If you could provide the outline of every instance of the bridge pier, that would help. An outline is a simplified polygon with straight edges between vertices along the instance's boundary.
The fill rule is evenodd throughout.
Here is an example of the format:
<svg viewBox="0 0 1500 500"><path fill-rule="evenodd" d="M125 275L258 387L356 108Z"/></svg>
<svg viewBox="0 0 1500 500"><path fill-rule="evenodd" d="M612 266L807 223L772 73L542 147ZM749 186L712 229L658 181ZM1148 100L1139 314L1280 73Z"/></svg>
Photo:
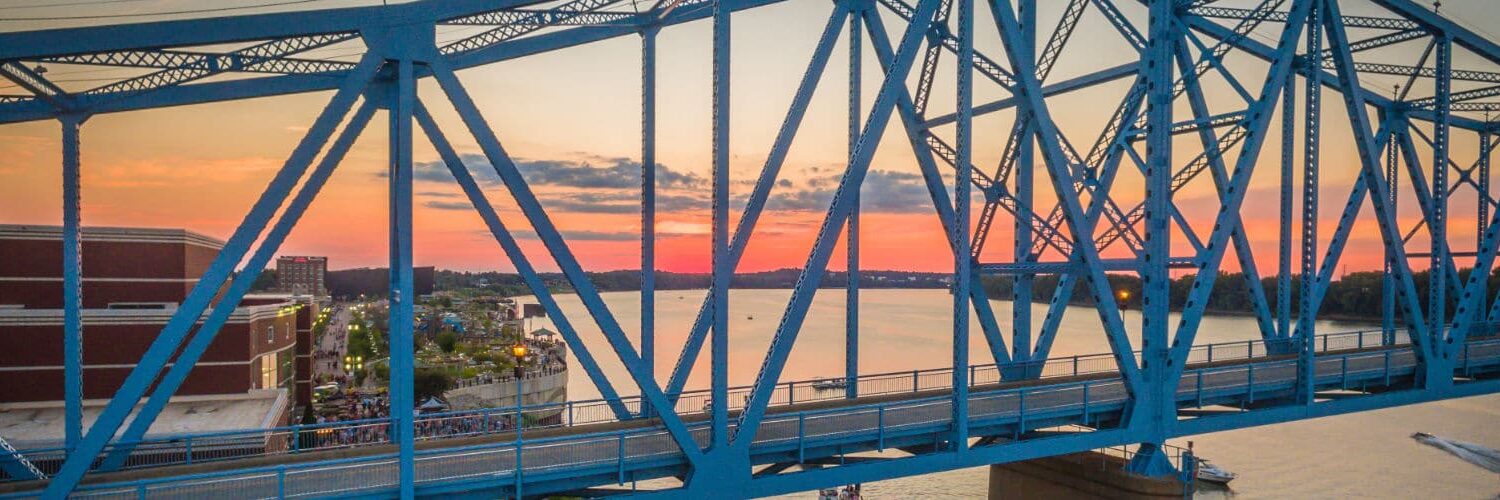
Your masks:
<svg viewBox="0 0 1500 500"><path fill-rule="evenodd" d="M1086 452L990 466L988 498L992 500L1033 499L1152 499L1185 498L1191 494L1193 485L1184 481L1180 475L1149 477L1126 472L1127 459L1095 451Z"/></svg>

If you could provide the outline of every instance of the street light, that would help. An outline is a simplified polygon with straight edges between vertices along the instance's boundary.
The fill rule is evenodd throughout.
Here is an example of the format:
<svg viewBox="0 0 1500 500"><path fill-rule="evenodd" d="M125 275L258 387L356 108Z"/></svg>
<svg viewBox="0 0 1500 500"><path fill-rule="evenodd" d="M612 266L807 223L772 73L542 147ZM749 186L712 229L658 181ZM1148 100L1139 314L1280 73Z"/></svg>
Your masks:
<svg viewBox="0 0 1500 500"><path fill-rule="evenodd" d="M516 382L516 416L515 420L516 432L516 439L517 443L521 443L523 436L522 426L523 418L523 380L525 370L523 364L528 352L528 348L523 339L518 339L516 343L511 347L511 351L515 359L514 370L514 374Z"/></svg>
<svg viewBox="0 0 1500 500"><path fill-rule="evenodd" d="M1120 290L1117 294L1120 305L1120 307L1122 310L1128 307L1128 301L1131 296L1129 290Z"/></svg>

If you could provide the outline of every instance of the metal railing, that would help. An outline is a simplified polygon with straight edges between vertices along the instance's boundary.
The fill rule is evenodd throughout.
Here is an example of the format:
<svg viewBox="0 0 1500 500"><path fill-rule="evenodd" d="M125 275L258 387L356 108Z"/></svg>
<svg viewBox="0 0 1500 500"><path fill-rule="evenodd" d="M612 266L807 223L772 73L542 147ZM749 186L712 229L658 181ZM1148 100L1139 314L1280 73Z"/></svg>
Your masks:
<svg viewBox="0 0 1500 500"><path fill-rule="evenodd" d="M148 437L138 442L121 469L154 467L390 444L389 418L372 419L219 432ZM970 387L995 384L1016 377L1040 379L1092 376L1119 372L1113 354L1091 354L1004 365L988 364L969 367ZM417 416L415 439L422 440L464 437L513 432L517 409L511 406L476 410L461 410ZM521 410L526 428L551 428L622 421L615 414L608 401L599 399L523 406ZM887 395L951 389L952 368L939 368L860 375L855 381L858 396ZM1189 350L1188 363L1216 363L1295 353L1294 340L1268 341L1257 339L1201 345ZM773 389L770 405L777 406L846 399L842 377L783 382ZM1317 335L1314 349L1322 353L1389 345L1396 346L1410 344L1404 330L1386 332L1377 328ZM62 446L21 450L43 473L54 473L67 454ZM708 389L683 392L674 407L679 414L707 412L710 395ZM729 410L742 410L751 393L751 386L729 388ZM641 400L637 395L619 399L635 419L641 416ZM1496 324L1485 323L1480 331L1493 332ZM110 443L102 455L125 444ZM1467 355L1458 362L1467 364Z"/></svg>
<svg viewBox="0 0 1500 500"><path fill-rule="evenodd" d="M470 480L523 484L526 474L583 471L617 473L623 477L635 467L650 467L681 460L680 452L670 435L655 427L418 451L416 483L420 486ZM79 498L157 495L211 495L217 493L287 498L372 493L395 487L394 456L382 455L287 466L264 467L101 485L84 485L75 493ZM883 450L887 439L941 432L951 424L951 397L937 397L776 414L764 420L753 444L760 453L794 450L799 456L813 447L859 442ZM1096 379L982 392L970 396L971 426L1010 424L1018 438L1029 429L1028 422L1070 414L1087 425L1091 411L1100 411L1126 403L1128 394L1119 379ZM1203 399L1205 392L1234 393L1249 399L1258 393L1289 387L1297 382L1297 359L1280 359L1256 363L1189 369L1178 389L1179 400ZM1415 354L1401 349L1337 354L1318 360L1316 377L1323 385L1338 380L1384 380L1416 370ZM1500 360L1500 340L1483 340L1466 349L1465 364L1485 359L1490 366ZM696 439L706 440L706 423L698 422L689 428ZM1128 458L1129 448L1117 449Z"/></svg>

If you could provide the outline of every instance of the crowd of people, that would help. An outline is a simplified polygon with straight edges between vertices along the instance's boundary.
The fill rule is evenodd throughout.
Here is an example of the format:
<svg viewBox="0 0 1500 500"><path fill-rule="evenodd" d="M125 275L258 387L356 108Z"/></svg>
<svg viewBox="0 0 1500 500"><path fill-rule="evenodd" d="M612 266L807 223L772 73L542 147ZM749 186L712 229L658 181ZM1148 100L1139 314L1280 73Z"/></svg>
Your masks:
<svg viewBox="0 0 1500 500"><path fill-rule="evenodd" d="M313 355L317 363L320 363L322 368L329 372L336 372L340 369L339 365L342 360L342 356L339 350L324 350L320 349L314 351Z"/></svg>
<svg viewBox="0 0 1500 500"><path fill-rule="evenodd" d="M349 425L317 425L303 433L301 445L302 449L340 447L387 443L391 436L387 419L390 415L388 395L381 393L365 394L353 388L325 400L314 424L349 422ZM414 434L417 439L464 436L501 432L515 429L515 414L502 412L489 413L471 413L456 415L419 416L414 423ZM540 424L532 421L528 426Z"/></svg>

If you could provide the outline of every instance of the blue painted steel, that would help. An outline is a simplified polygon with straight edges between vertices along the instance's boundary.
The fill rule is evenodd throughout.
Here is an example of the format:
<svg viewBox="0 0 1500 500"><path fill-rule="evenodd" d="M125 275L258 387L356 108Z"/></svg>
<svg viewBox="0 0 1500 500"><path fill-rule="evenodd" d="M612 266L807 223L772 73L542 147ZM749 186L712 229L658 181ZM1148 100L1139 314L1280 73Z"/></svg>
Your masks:
<svg viewBox="0 0 1500 500"><path fill-rule="evenodd" d="M1160 443L1172 437L1500 390L1481 377L1497 369L1489 340L1500 299L1484 312L1500 231L1488 193L1492 124L1459 113L1480 110L1493 87L1453 92L1451 81L1493 81L1495 73L1453 67L1454 45L1500 64L1500 46L1408 0L1373 0L1400 18L1343 16L1335 0L1266 0L1250 10L1171 0L1139 0L1151 13L1144 34L1112 0L1069 0L1045 48L1037 53L1036 0L990 3L1008 65L974 51L972 0L960 0L953 21L948 0L837 1L734 233L729 233L729 16L733 11L769 5L780 0L686 0L660 3L644 12L603 11L618 0L578 0L540 9L512 0L421 1L398 6L260 15L0 34L0 74L33 95L0 97L0 123L45 118L63 121L65 328L68 456L46 494L53 499L71 492L103 449L103 469L118 466L131 452L348 149L374 110L370 102L357 111L240 272L229 280L381 64L387 67L370 98L390 102L392 307L394 452L369 459L277 466L127 484L126 494L147 494L179 480L226 481L246 473L274 479L274 495L291 495L311 468L395 464L399 482L349 494L517 496L669 475L685 478L686 488L656 492L664 496L701 494L724 486L747 495L779 493L1140 442L1131 469L1153 475L1171 469ZM88 434L78 432L80 390L77 124L92 114L322 90L340 89ZM525 440L472 447L414 451L411 387L411 244L412 120L416 120L601 393L615 420L660 417L643 428ZM642 36L641 350L635 349L453 71L634 34ZM912 404L931 405L944 417L910 428L903 403L860 404L861 383L888 378L906 384L907 373L859 376L859 190L892 113L900 117L954 258L953 357L948 373L911 371ZM654 377L655 35L662 26L714 19L713 284L664 391ZM842 28L850 16L849 162L736 426L727 414L747 388L728 388L728 298L731 281ZM434 76L643 396L619 398L459 156L415 97L417 80ZM1382 351L1341 353L1312 327L1368 195L1382 235L1386 264ZM805 382L778 382L841 233L847 249L845 384L840 407L767 416L767 406L832 399L808 394ZM1242 348L1280 354L1299 341L1299 357L1187 371L1203 309L1231 244L1245 273L1262 338ZM981 380L1052 376L1070 363L1048 356L1078 278L1094 300L1120 378L1009 389L969 388ZM1240 211L1279 99L1282 105L1281 232L1276 310L1265 299ZM1328 89L1342 94L1362 166L1322 259L1318 259L1319 129L1336 121L1320 112L1319 96ZM1088 5L1097 8L1143 59L1043 87ZM1086 156L1052 122L1047 98L1134 75L1137 79ZM1427 303L1420 305L1396 216L1397 162L1404 158L1410 181L1430 237L1429 267L1435 271ZM1447 233L1446 199L1466 183L1481 193L1474 271L1459 275ZM416 482L416 465L452 454L492 451L513 455L516 468L457 481ZM973 171L973 116L1014 107L1018 111L995 176ZM72 95L26 66L32 62L152 69ZM1132 350L1106 271L1140 272L1145 279L1142 350ZM749 473L751 464L809 461L885 447L933 446L914 457L795 472ZM1203 240L1170 197L1206 170L1223 205ZM703 343L711 340L712 410L703 422L684 423L678 402ZM576 438L597 439L617 451L585 469L554 469L527 454L571 445ZM1013 274L1012 348L1007 348L979 274ZM939 57L946 50L959 56L954 112L928 120ZM1297 73L1306 77L1303 207L1297 219L1292 206ZM985 239L1001 209L1015 217L1014 262L978 263ZM1191 266L1196 274L1174 342L1168 346L1168 269ZM1434 40L1416 66L1353 60L1353 53L1425 37ZM1125 157L1144 172L1147 191L1142 205L1122 211L1110 191ZM1065 424L1108 425L1119 427L1059 437L967 446L970 436L1024 437L1029 429ZM886 75L870 109L862 110L860 64L864 33ZM1048 315L1032 332L1030 278L1036 273L1061 273ZM1214 115L1199 84L1212 69L1249 108ZM1225 62L1233 49L1271 62L1258 95ZM1040 150L1059 203L1046 218L1034 211L1034 150ZM314 58L312 50L359 39L375 42L359 64ZM968 308L973 307L997 365L969 364ZM1451 159L1453 132L1479 131L1481 159L1465 169ZM1358 73L1405 75L1409 81L1393 101L1360 86ZM439 46L428 38L392 43L403 35L430 33L438 26L484 26L482 33ZM1177 407L1206 404L1272 406L1230 415L1178 420ZM1178 170L1171 165L1173 135L1195 132L1204 151ZM1292 223L1302 224L1301 299L1291 298ZM1012 95L975 107L974 72ZM1384 393L1317 403L1315 391L1371 387ZM1043 391L1080 390L1082 407L1051 408ZM166 373L114 448L108 442L164 369ZM894 48L876 7L908 23ZM208 436L184 437L185 461L199 463ZM649 438L681 449L639 457L635 440ZM1001 397L1015 406L999 420L975 402ZM1274 47L1249 35L1265 23L1283 23ZM1424 174L1412 134L1433 146L1432 172ZM1432 77L1435 96L1405 100L1416 79ZM977 187L986 199L971 237L969 192ZM1188 101L1194 118L1174 123L1171 109L1179 95ZM1378 36L1351 42L1345 27L1386 30ZM1171 256L1174 222L1191 256ZM1214 385L1231 370L1245 381L1237 390ZM955 167L952 203L938 160ZM919 50L924 54L914 93L906 87ZM1130 258L1100 257L1121 239ZM1361 335L1347 339L1354 350L1376 345ZM1226 350L1209 345L1207 359L1223 363ZM1412 346L1395 339L1398 313ZM1408 120L1433 122L1431 140ZM854 415L874 415L877 427L864 429ZM946 379L952 393L923 396ZM954 123L952 146L937 127ZM1039 260L1050 247L1068 260ZM1308 56L1295 57L1306 28ZM1240 148L1232 170L1221 156ZM708 435L706 454L693 433ZM1191 390L1174 390L1189 375ZM1145 138L1144 158L1132 145ZM844 434L822 431L832 421ZM201 328L192 325L213 305Z"/></svg>
<svg viewBox="0 0 1500 500"><path fill-rule="evenodd" d="M1278 335L1278 330L1262 284L1253 249L1240 216L1235 213L1229 222L1233 225L1230 236L1255 318L1263 339L1275 339ZM1196 127L1205 151L1209 174L1221 198L1230 180L1223 161L1224 150L1219 145L1221 140L1211 126ZM1186 94L1196 122L1207 123L1213 120L1200 85L1200 77L1203 73L1201 69L1193 72L1184 72L1176 87ZM1182 216L1174 202L1170 206L1184 234L1195 242L1194 247L1202 254L1202 245L1197 244L1190 226L1181 221ZM1179 43L1174 51L1180 67L1187 67L1191 64L1185 44ZM1203 59L1218 61L1220 57L1211 49L1202 46L1201 41L1198 45L1203 52ZM1187 39L1196 39L1174 19L1175 28ZM1227 71L1215 62L1214 67L1219 68L1226 79L1232 80Z"/></svg>
<svg viewBox="0 0 1500 500"><path fill-rule="evenodd" d="M415 114L415 118L464 193L484 221L488 229L538 302L542 306L581 366L617 419L626 420L633 416L631 411L622 403L618 394L562 310L557 304L551 293L523 252L514 237L501 221L493 207L456 151L452 147L422 103L418 102Z"/></svg>
<svg viewBox="0 0 1500 500"><path fill-rule="evenodd" d="M1149 36L1146 48L1142 53L1142 76L1148 90L1145 114L1147 133L1145 176L1145 225L1141 275L1142 282L1141 371L1147 390L1133 394L1135 404L1131 410L1128 425L1141 431L1146 440L1125 468L1130 472L1151 477L1173 474L1174 470L1159 448L1164 439L1168 420L1175 420L1175 404L1172 395L1177 387L1170 378L1169 325L1165 320L1170 312L1170 278L1167 265L1170 254L1171 228L1169 224L1172 154L1172 89L1174 53L1178 45L1175 18L1175 0L1154 0L1150 3Z"/></svg>
<svg viewBox="0 0 1500 500"><path fill-rule="evenodd" d="M1277 46L1279 47L1260 91L1258 100L1246 114L1252 118L1245 124L1246 137L1230 180L1224 188L1225 194L1210 237L1209 255L1200 256L1193 284L1191 288L1172 344L1171 367L1165 380L1174 380L1181 372L1188 351L1191 347L1220 266L1230 231L1235 226L1226 219L1237 216L1265 139L1265 130L1270 120L1295 55L1296 41L1301 35L1301 26L1313 2L1294 0L1287 28L1283 30Z"/></svg>
<svg viewBox="0 0 1500 500"><path fill-rule="evenodd" d="M729 188L730 108L730 44L731 14L726 3L715 1L712 25L712 223L712 249L711 253L713 312L710 344L711 358L711 412L710 451L717 451L730 445L728 425L728 355L729 329L728 325L729 289L735 269L728 261Z"/></svg>
<svg viewBox="0 0 1500 500"><path fill-rule="evenodd" d="M958 4L957 94L956 101L959 117L956 123L955 142L957 172L954 181L954 215L950 236L954 259L952 335L952 398L951 409L954 426L950 447L956 452L962 453L968 449L969 429L969 295L962 292L970 289L974 274L971 268L973 258L970 249L971 191L973 179L972 153L973 147L972 121L974 48L973 44L974 0L956 0Z"/></svg>
<svg viewBox="0 0 1500 500"><path fill-rule="evenodd" d="M1317 60L1309 59L1306 63L1306 81L1304 117L1304 152L1301 214L1300 297L1313 297L1315 293L1313 289L1318 247L1318 229L1320 146L1322 118L1321 111L1321 73ZM1311 340L1315 337L1315 323L1317 308L1321 303L1310 300L1302 300L1298 314L1298 337L1293 339L1299 347L1299 373L1304 380L1299 391L1299 401L1309 405L1313 399L1310 376L1313 365ZM1323 45L1322 19L1326 14L1320 6L1314 4L1308 15L1306 33L1306 53L1321 54Z"/></svg>
<svg viewBox="0 0 1500 500"><path fill-rule="evenodd" d="M859 271L860 213L860 194L857 190L852 195L856 199L848 222L846 246L847 258L846 270L845 349L845 398L853 399L858 397L858 387L856 380L859 374L859 295L860 275ZM850 15L848 21L848 106L847 155L852 158L856 151L861 125L862 87L862 16Z"/></svg>
<svg viewBox="0 0 1500 500"><path fill-rule="evenodd" d="M64 318L64 401L65 409L64 430L66 447L72 450L82 437L83 364L82 333L82 275L80 223L80 129L85 116L65 115L60 120L62 131L62 243Z"/></svg>
<svg viewBox="0 0 1500 500"><path fill-rule="evenodd" d="M1295 223L1292 200L1292 190L1295 186L1296 162L1296 151L1298 136L1298 87L1296 83L1297 74L1287 74L1287 82L1281 85L1281 228L1277 243L1277 339L1292 338L1292 228Z"/></svg>
<svg viewBox="0 0 1500 500"><path fill-rule="evenodd" d="M146 352L78 445L48 486L44 496L58 499L67 495L92 465L93 459L106 445L155 379L207 305L214 297L232 269L240 260L303 173L317 152L377 69L378 59L368 55L361 60L359 69L349 76L309 130L234 233Z"/></svg>
<svg viewBox="0 0 1500 500"><path fill-rule="evenodd" d="M393 252L390 256L391 290L389 295L390 397L390 412L398 453L398 472L401 499L410 499L415 496L414 399L414 378L415 362L413 329L415 297L413 282L412 237L413 157L413 118L416 87L412 60L404 58L396 61L397 76L389 110L391 129L390 171L389 178L392 200L390 210L394 222L389 232Z"/></svg>
<svg viewBox="0 0 1500 500"><path fill-rule="evenodd" d="M99 466L99 470L113 470L121 467L134 449L131 444L144 438L155 418L186 379L195 364L212 344L213 340L280 246L364 128L375 110L375 105L367 100L352 116L349 123L335 140L283 213L273 226L244 267L234 278L224 296L215 306L209 316L191 337L173 365L157 384L150 396L118 440L118 443Z"/></svg>
<svg viewBox="0 0 1500 500"><path fill-rule="evenodd" d="M1023 100L1023 108L1035 124L1037 140L1042 146L1044 160L1051 173L1049 177L1064 209L1065 220L1076 241L1087 241L1093 229L1073 189L1074 179L1057 139L1059 135L1048 110L1035 77L1034 63L1008 51L1007 57L1017 77L1016 91ZM1087 271L1083 276L1096 301L1096 309L1124 380L1132 395L1140 394L1144 388L1136 359L1128 354L1132 351L1122 323L1114 292L1098 263L1100 258L1096 249L1090 244L1078 244L1072 257L1078 260ZM1008 46L1021 46L1015 39L1020 32L1008 2L991 0L991 10L1002 36Z"/></svg>
<svg viewBox="0 0 1500 500"><path fill-rule="evenodd" d="M1396 336L1396 284L1394 275L1396 267L1403 264L1395 261L1391 252L1385 250L1385 257L1382 280L1382 345L1394 345ZM1399 174L1398 165L1399 159L1398 150L1400 143L1397 134L1392 133L1384 143L1386 150L1386 170L1385 179L1390 197L1388 201L1393 210L1398 210ZM1382 116L1382 126L1388 130L1392 127L1386 120L1394 119L1389 116Z"/></svg>
<svg viewBox="0 0 1500 500"><path fill-rule="evenodd" d="M1030 252L1035 243L1030 222L1034 188L1035 139L1032 134L1024 133L1019 136L1018 152L1011 186L1018 210L1014 218L1013 262L1035 262L1037 256ZM1033 359L1032 307L1035 275L1023 273L1012 277L1012 336L1011 347L1013 360L1028 361ZM1023 46L1015 49L1025 51L1027 59L1036 59L1035 46L1037 34L1036 0L1017 0L1017 15L1022 31L1021 38ZM1073 28L1054 30L1055 45L1050 39L1044 53L1055 59L1073 30ZM1077 18L1084 12L1087 2L1077 1L1070 3L1063 20L1073 19L1072 27L1076 27ZM1019 113L1012 128L1030 128L1030 123ZM982 239L975 243L974 256L978 257L983 244ZM987 202L986 211L993 217L992 203ZM982 221L987 215L981 214L981 228L986 224ZM976 238L985 238L986 235L976 233ZM1038 74L1040 79L1045 80L1046 74ZM1051 65L1047 65L1042 71L1050 69ZM1002 176L998 181L1004 183Z"/></svg>
<svg viewBox="0 0 1500 500"><path fill-rule="evenodd" d="M730 249L730 267L736 267L746 247L774 186L790 145L795 136L836 41L840 25L847 11L845 6L840 5L835 7L800 82L784 119L738 223ZM711 289L699 310L665 390L674 402L681 393L707 335L712 312L713 298Z"/></svg>
<svg viewBox="0 0 1500 500"><path fill-rule="evenodd" d="M1428 308L1429 333L1432 341L1434 358L1442 358L1442 364L1429 362L1429 367L1440 369L1451 366L1450 351L1446 342L1449 336L1459 333L1446 331L1448 300L1447 294L1449 260L1447 235L1448 185L1451 111L1448 104L1452 89L1452 40L1440 32L1434 41L1436 51L1434 91L1436 101L1433 134L1432 192L1427 219L1430 237ZM1429 384L1451 384L1451 374L1442 374L1425 381Z"/></svg>
<svg viewBox="0 0 1500 500"><path fill-rule="evenodd" d="M696 462L701 452L662 392L652 375L641 369L639 354L634 351L619 325L600 298L597 290L584 274L577 261L515 165L450 67L440 59L434 59L430 65L438 82L495 170L581 300L599 325L617 356L675 441L691 462Z"/></svg>
<svg viewBox="0 0 1500 500"><path fill-rule="evenodd" d="M924 134L921 118L917 113L909 92L903 90L898 97L897 108L907 132L907 136L929 194L945 234L952 235L953 208L946 191L942 176L933 158L934 148L930 148L927 140L933 136ZM970 282L969 295L996 364L1007 364L1012 362L1003 337L999 331L998 322L980 281L975 279ZM878 17L866 13L864 17L877 58L883 69L889 71L894 56L882 22Z"/></svg>
<svg viewBox="0 0 1500 500"><path fill-rule="evenodd" d="M655 291L656 269L655 259L656 237L656 171L655 135L656 129L656 40L657 28L651 27L642 31L641 62L641 113L642 140L641 181L642 185L641 204L641 328L640 333L643 370L655 377ZM641 408L641 416L650 416L649 406Z"/></svg>
<svg viewBox="0 0 1500 500"><path fill-rule="evenodd" d="M1377 157L1379 149L1377 137L1372 137L1368 114L1364 112L1367 95L1358 85L1351 54L1347 51L1348 43L1337 2L1324 2L1326 10L1322 16L1334 57L1339 83L1346 91L1342 93L1350 124L1354 131L1357 149L1361 162L1361 180L1370 194L1385 246L1394 256L1393 261L1406 262L1404 248L1401 243L1393 209L1386 204L1389 194L1381 181ZM1422 320L1422 308L1416 304L1417 296L1409 268L1402 266L1398 291L1405 303L1404 316L1411 327L1409 331L1413 344L1413 350L1424 363L1430 364L1432 353L1427 327ZM1320 285L1324 282L1320 275ZM1320 293L1316 300L1322 299ZM1329 267L1325 261L1325 270Z"/></svg>
<svg viewBox="0 0 1500 500"><path fill-rule="evenodd" d="M753 440L781 371L807 312L807 308L818 288L835 239L852 209L852 200L847 193L860 187L876 148L891 115L905 78L911 67L922 36L938 6L937 0L920 0L873 103L859 140L857 150L841 179L807 262L803 268L752 389L750 402L737 421L734 443L737 448L746 449ZM872 16L866 15L867 23Z"/></svg>

